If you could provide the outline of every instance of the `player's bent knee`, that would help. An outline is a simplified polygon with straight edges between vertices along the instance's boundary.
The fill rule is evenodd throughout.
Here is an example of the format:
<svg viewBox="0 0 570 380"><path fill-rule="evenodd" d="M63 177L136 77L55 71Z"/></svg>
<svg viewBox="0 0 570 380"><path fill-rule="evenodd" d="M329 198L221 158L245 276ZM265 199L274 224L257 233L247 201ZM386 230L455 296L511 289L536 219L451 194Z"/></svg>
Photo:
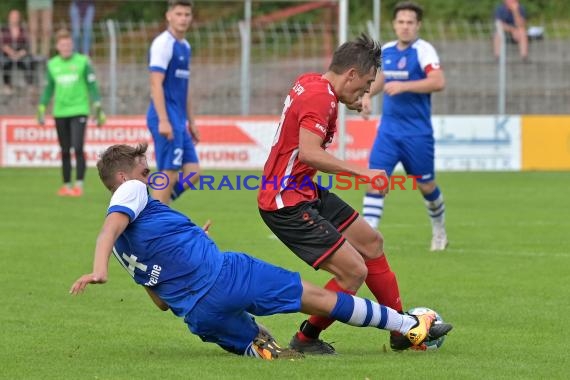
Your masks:
<svg viewBox="0 0 570 380"><path fill-rule="evenodd" d="M363 263L358 265L347 268L341 273L337 274L337 280L342 287L348 290L355 290L359 289L364 282L368 274L368 270L365 264Z"/></svg>
<svg viewBox="0 0 570 380"><path fill-rule="evenodd" d="M435 181L432 181L423 183L418 182L418 186L422 194L430 194L434 191L437 186L436 182Z"/></svg>
<svg viewBox="0 0 570 380"><path fill-rule="evenodd" d="M370 259L378 258L383 254L384 248L384 240L382 234L378 231L374 231L373 237L367 242L365 256Z"/></svg>
<svg viewBox="0 0 570 380"><path fill-rule="evenodd" d="M373 243L376 248L376 250L378 253L378 257L382 255L384 251L384 240L382 234L376 231L376 234L375 239Z"/></svg>

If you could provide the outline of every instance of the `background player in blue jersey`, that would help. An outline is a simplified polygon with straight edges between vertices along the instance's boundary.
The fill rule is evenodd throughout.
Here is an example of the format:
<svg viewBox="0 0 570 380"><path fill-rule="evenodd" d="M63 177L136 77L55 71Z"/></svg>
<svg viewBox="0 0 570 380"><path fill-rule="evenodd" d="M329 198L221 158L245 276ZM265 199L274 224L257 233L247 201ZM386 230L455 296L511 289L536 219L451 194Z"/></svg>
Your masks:
<svg viewBox="0 0 570 380"><path fill-rule="evenodd" d="M445 80L436 51L432 45L418 37L423 14L422 8L415 3L406 1L397 4L393 13L393 26L398 40L385 44L382 49L382 70L378 70L376 78L371 87L370 93L363 97L362 112L364 117L370 114L370 97L384 90L382 115L376 139L371 151L369 165L370 169L384 169L390 176L398 162L402 163L407 174L417 176L418 187L424 198L432 226L431 251L444 250L448 244L445 226L445 207L442 194L435 181L434 158L434 140L431 119L431 93L442 90L445 85ZM370 186L363 200L363 217L373 228L377 228L383 213L384 197Z"/></svg>
<svg viewBox="0 0 570 380"><path fill-rule="evenodd" d="M93 271L80 277L72 286L70 292L77 295L89 284L106 283L108 275L108 261L112 252L138 285L143 285L155 303L163 310L170 310L177 316L184 318L191 332L199 336L203 341L215 343L231 353L268 359L300 356L297 352L280 348L268 332L258 326L251 315L264 315L299 312L328 316L354 326L370 326L402 333L409 345L419 345L428 337L442 336L451 330L451 325L432 324L436 314L428 313L417 317L406 315L371 301L340 292L336 293L301 280L300 275L258 260L242 253L221 252L205 232L184 215L149 196L146 185L149 171L145 155L147 146L114 145L103 153L97 165L102 182L113 193L104 223L96 243Z"/></svg>
<svg viewBox="0 0 570 380"><path fill-rule="evenodd" d="M179 171L183 171L184 177L193 183L199 179L199 162L194 143L198 143L200 138L192 113L189 89L191 47L185 36L192 20L192 3L187 0L169 0L166 16L168 23L168 28L153 40L150 48L149 59L151 101L147 114L147 125L153 137L158 170L166 173L170 179L164 189L154 189L153 196L167 205L171 199L176 199L186 188L183 183L178 183Z"/></svg>

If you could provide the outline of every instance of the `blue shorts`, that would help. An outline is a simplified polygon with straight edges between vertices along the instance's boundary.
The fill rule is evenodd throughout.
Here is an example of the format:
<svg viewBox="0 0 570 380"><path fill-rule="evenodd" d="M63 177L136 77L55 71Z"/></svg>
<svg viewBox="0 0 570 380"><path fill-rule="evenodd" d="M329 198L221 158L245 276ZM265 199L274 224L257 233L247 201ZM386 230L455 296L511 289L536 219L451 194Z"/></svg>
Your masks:
<svg viewBox="0 0 570 380"><path fill-rule="evenodd" d="M401 136L396 136L391 134L383 133L380 127L370 154L369 164L369 168L385 170L390 177L396 165L401 162L405 170L408 175L421 176L416 180L419 182L429 182L435 180L434 157L434 149L435 141L433 135Z"/></svg>
<svg viewBox="0 0 570 380"><path fill-rule="evenodd" d="M199 336L203 341L215 343L230 352L242 355L259 332L258 328L253 318L250 314L260 316L270 315L278 313L293 313L301 310L301 298L303 290L299 273L291 272L241 253L226 252L223 266L219 276L214 285L186 316L185 321L192 333Z"/></svg>
<svg viewBox="0 0 570 380"><path fill-rule="evenodd" d="M158 171L165 170L180 170L184 164L191 163L197 163L199 162L196 150L189 132L186 128L173 127L173 140L169 140L158 133L158 119L148 118L147 123L149 129L152 135L155 145L155 153Z"/></svg>

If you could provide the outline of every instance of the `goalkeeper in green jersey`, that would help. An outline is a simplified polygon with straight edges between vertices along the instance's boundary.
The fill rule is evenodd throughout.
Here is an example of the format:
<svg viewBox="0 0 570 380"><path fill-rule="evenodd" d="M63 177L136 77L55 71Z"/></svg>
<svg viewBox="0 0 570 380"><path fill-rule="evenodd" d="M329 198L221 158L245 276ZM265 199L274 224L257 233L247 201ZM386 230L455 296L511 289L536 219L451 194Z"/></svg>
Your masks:
<svg viewBox="0 0 570 380"><path fill-rule="evenodd" d="M59 54L49 60L47 66L47 84L41 97L37 112L37 120L40 125L44 125L46 108L52 97L54 97L53 110L59 143L61 148L62 170L64 184L57 194L61 196L81 196L83 192L83 181L86 169L86 161L83 149L87 122L90 111L90 99L91 101L97 126L101 126L105 123L106 117L101 107L100 96L94 72L88 56L73 52L72 35L66 30L61 30L56 33L56 49ZM73 147L76 160L76 178L75 187L71 186L71 147Z"/></svg>

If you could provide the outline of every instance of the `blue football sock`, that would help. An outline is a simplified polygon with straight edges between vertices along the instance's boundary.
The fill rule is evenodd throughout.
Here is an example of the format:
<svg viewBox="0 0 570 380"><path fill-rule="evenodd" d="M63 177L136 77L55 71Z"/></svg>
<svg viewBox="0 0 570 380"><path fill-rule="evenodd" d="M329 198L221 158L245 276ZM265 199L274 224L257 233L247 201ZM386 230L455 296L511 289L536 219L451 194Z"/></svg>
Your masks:
<svg viewBox="0 0 570 380"><path fill-rule="evenodd" d="M445 205L442 193L440 191L439 187L436 187L434 191L430 194L424 195L425 203L429 215L431 220L432 226L434 229L441 228L445 228Z"/></svg>
<svg viewBox="0 0 570 380"><path fill-rule="evenodd" d="M182 194L186 189L180 182L176 182L173 187L171 194L171 200L175 200L181 196Z"/></svg>

